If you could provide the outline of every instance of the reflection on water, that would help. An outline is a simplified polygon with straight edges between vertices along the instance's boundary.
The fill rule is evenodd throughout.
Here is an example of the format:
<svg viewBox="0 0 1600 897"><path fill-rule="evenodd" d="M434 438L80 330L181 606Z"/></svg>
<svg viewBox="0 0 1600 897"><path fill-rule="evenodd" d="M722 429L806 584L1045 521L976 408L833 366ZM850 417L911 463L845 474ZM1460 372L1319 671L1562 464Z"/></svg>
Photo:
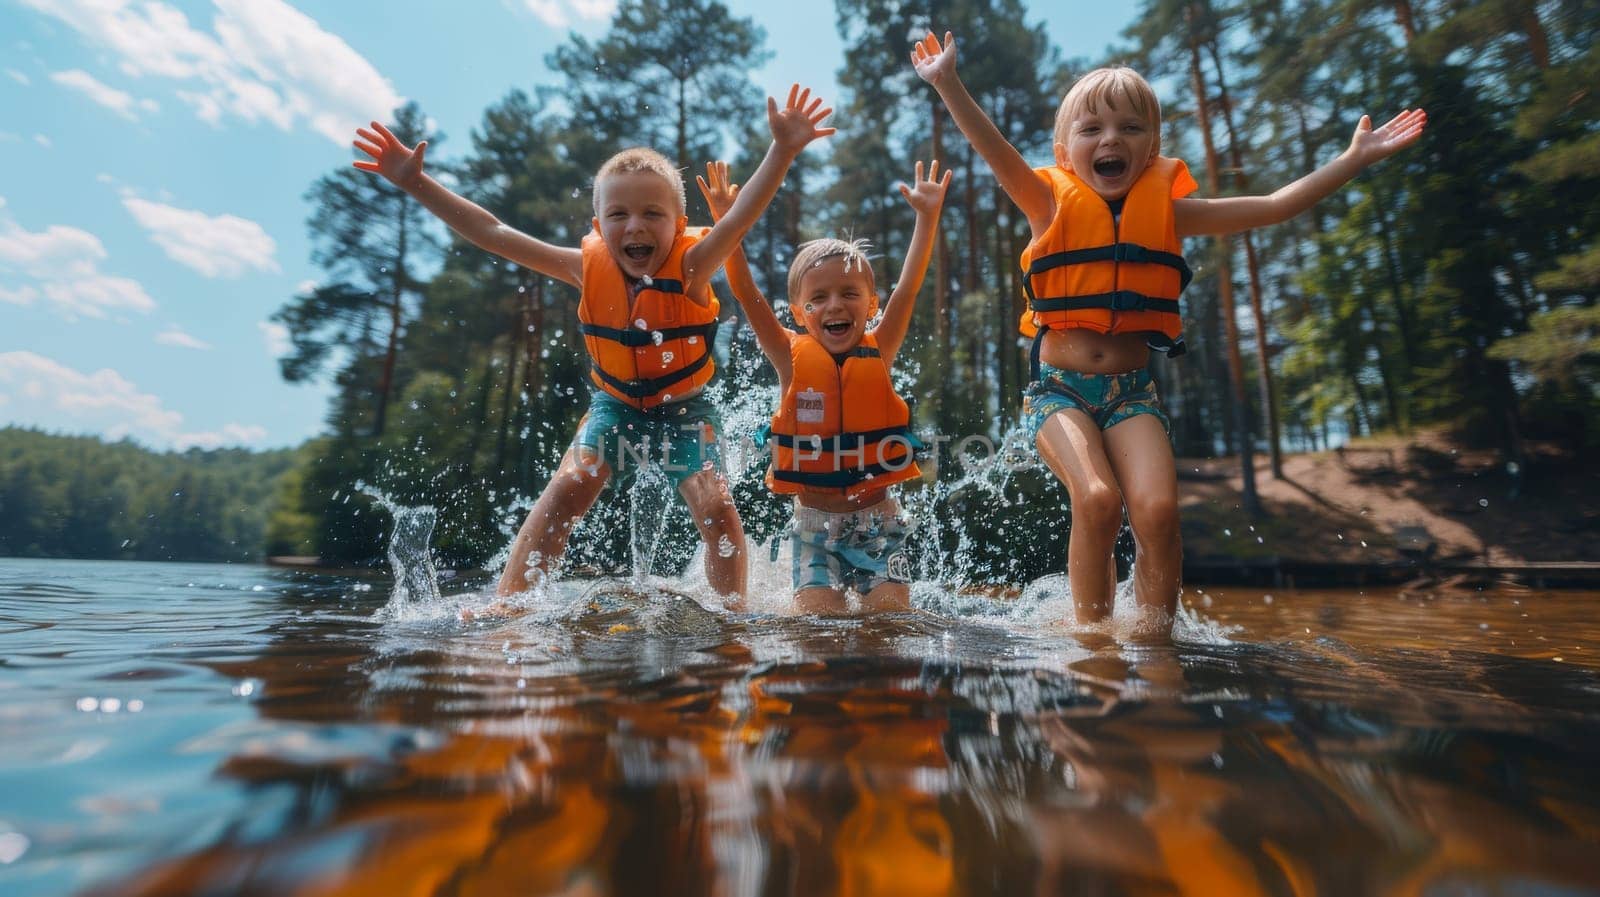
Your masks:
<svg viewBox="0 0 1600 897"><path fill-rule="evenodd" d="M13 894L1315 894L1600 893L1600 631L1593 593L1193 592L1185 602L1232 641L1131 649L1015 614L1015 603L950 596L947 614L827 620L711 612L690 597L635 585L565 583L543 612L500 624L379 620L389 586L248 568L0 560L0 893Z"/></svg>

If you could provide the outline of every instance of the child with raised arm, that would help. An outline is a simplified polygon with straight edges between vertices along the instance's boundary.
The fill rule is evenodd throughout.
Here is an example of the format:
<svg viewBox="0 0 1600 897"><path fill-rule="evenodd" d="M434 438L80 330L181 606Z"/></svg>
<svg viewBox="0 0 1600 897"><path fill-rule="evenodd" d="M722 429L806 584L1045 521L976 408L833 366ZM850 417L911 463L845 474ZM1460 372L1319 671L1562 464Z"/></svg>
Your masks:
<svg viewBox="0 0 1600 897"><path fill-rule="evenodd" d="M1160 156L1160 105L1147 81L1126 67L1101 68L1086 74L1069 89L1058 110L1054 130L1054 165L1033 169L979 108L956 74L956 44L948 31L942 44L931 32L910 52L916 72L936 89L958 127L991 168L1004 191L1028 220L1032 239L1020 258L1028 302L1022 333L1033 338L1031 382L1024 392L1023 422L1044 460L1069 491L1071 507L1068 578L1079 623L1101 621L1110 614L1114 589L1114 545L1125 507L1137 544L1135 591L1139 606L1174 614L1182 570L1175 467L1166 419L1147 369L1150 349L1182 353L1178 296L1191 277L1182 255L1182 237L1227 234L1285 221L1307 210L1370 165L1417 141L1427 120L1423 110L1406 110L1378 129L1363 115L1347 150L1334 160L1269 195L1204 199L1188 197L1197 187L1182 161Z"/></svg>
<svg viewBox="0 0 1600 897"><path fill-rule="evenodd" d="M902 548L909 529L888 487L918 477L908 403L895 393L889 372L904 340L930 258L939 215L952 175L939 179L936 159L925 176L922 162L916 163L914 184L898 187L917 217L899 279L875 327L878 296L865 242L825 238L800 245L787 276L789 303L800 332L785 328L753 281L741 251L734 254L727 264L730 285L763 351L777 372L782 396L768 436L773 456L766 476L769 489L796 497L792 543L795 602L803 612L841 613L847 610L846 589L858 592L863 610L908 610L911 565ZM697 179L715 218L735 209L744 192L728 181L725 162L708 164L708 179Z"/></svg>
<svg viewBox="0 0 1600 897"><path fill-rule="evenodd" d="M380 123L359 130L355 146L372 158L354 162L355 167L378 173L408 193L466 239L487 251L581 289L578 314L591 363L592 393L589 408L567 453L520 529L497 588L501 597L528 590L530 571L546 577L561 558L573 526L592 505L608 478L643 449L662 453L661 468L674 478L706 545L705 562L708 584L735 607L742 601L748 579L742 526L719 467L716 409L700 394L714 370L710 349L719 306L709 287L710 280L773 197L792 161L809 142L834 132L820 124L833 111L795 84L783 109L767 99L773 143L742 195L710 230L687 228L682 176L663 155L646 148L625 149L606 162L595 176L593 230L578 247L558 247L518 231L423 173L424 142L411 150Z"/></svg>

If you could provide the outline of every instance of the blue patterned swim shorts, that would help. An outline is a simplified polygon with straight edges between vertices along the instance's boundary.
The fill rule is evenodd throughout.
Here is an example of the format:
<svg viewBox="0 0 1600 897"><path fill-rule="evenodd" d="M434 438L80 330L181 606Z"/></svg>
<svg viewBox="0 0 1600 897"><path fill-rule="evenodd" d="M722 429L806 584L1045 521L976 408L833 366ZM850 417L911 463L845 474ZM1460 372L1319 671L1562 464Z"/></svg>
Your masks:
<svg viewBox="0 0 1600 897"><path fill-rule="evenodd" d="M1023 396L1022 421L1030 445L1036 444L1038 433L1050 417L1061 411L1074 408L1083 411L1104 431L1138 414L1155 415L1166 431L1170 432L1170 419L1161 407L1156 387L1147 368L1122 374L1090 374L1060 369L1041 363L1040 378L1027 386Z"/></svg>

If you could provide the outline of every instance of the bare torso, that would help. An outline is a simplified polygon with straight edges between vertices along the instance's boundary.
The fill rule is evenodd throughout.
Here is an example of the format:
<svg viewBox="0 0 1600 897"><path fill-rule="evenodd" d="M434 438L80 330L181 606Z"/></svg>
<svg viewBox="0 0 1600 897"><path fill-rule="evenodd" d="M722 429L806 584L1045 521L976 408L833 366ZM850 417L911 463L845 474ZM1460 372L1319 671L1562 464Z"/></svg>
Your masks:
<svg viewBox="0 0 1600 897"><path fill-rule="evenodd" d="M1145 335L1139 333L1105 334L1081 327L1062 330L1050 330L1046 332L1040 350L1040 359L1044 364L1060 369L1091 374L1122 374L1140 369L1147 366L1149 351Z"/></svg>

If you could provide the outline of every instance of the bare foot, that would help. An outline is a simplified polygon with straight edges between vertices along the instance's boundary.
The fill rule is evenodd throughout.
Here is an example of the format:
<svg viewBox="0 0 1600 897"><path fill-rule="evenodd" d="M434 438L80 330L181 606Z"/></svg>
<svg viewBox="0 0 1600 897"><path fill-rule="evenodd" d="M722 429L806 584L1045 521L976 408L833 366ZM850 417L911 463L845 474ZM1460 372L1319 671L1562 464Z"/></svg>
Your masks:
<svg viewBox="0 0 1600 897"><path fill-rule="evenodd" d="M469 623L484 619L509 619L523 615L529 612L527 608L512 605L504 601L497 601L487 606L476 610L469 608L462 608L458 614L462 623Z"/></svg>

